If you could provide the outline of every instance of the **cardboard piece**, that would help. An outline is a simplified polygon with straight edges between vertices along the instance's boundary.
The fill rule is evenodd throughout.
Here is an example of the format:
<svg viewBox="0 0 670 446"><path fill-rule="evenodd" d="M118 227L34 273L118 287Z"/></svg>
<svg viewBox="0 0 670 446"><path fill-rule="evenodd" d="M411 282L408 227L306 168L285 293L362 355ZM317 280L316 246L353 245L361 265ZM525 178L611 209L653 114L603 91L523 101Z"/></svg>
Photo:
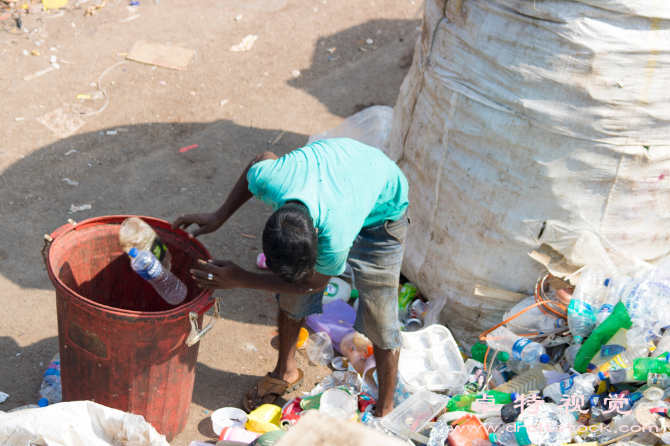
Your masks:
<svg viewBox="0 0 670 446"><path fill-rule="evenodd" d="M126 57L126 59L142 63L178 70L182 70L186 69L188 65L195 55L195 51L190 49L165 45L144 41L137 41L133 46L131 50Z"/></svg>

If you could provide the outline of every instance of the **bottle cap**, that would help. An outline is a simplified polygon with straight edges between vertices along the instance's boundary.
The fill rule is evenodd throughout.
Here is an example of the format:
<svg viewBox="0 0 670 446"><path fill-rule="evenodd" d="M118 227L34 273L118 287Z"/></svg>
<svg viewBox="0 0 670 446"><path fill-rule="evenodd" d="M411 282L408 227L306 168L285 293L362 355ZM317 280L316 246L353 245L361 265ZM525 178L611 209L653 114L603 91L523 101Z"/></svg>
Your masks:
<svg viewBox="0 0 670 446"><path fill-rule="evenodd" d="M516 392L512 392L510 396L511 396L511 399L514 403L520 397L520 393Z"/></svg>
<svg viewBox="0 0 670 446"><path fill-rule="evenodd" d="M359 297L359 291L355 289L352 289L351 292L350 297L353 299L355 299Z"/></svg>
<svg viewBox="0 0 670 446"><path fill-rule="evenodd" d="M606 373L601 371L602 372L598 372L598 376L601 381L603 381L607 379L607 375Z"/></svg>
<svg viewBox="0 0 670 446"><path fill-rule="evenodd" d="M494 444L497 443L497 434L495 433L490 433L489 436L489 441Z"/></svg>
<svg viewBox="0 0 670 446"><path fill-rule="evenodd" d="M49 405L49 402L47 398L41 398L38 402L38 406L41 407L45 407Z"/></svg>
<svg viewBox="0 0 670 446"><path fill-rule="evenodd" d="M608 278L607 278L604 283L604 284L606 287L609 286L609 285L611 282L612 281Z"/></svg>
<svg viewBox="0 0 670 446"><path fill-rule="evenodd" d="M501 362L507 362L509 359L509 354L506 352L503 351L498 353L498 360Z"/></svg>
<svg viewBox="0 0 670 446"><path fill-rule="evenodd" d="M550 359L551 359L549 355L545 354L541 354L539 359L542 364L546 364L549 363Z"/></svg>
<svg viewBox="0 0 670 446"><path fill-rule="evenodd" d="M364 424L370 419L371 415L369 412L364 412L364 413L361 419L362 423L364 423Z"/></svg>
<svg viewBox="0 0 670 446"><path fill-rule="evenodd" d="M139 252L139 251L136 247L132 247L134 248L131 248L128 254L130 257L134 258L138 256Z"/></svg>
<svg viewBox="0 0 670 446"><path fill-rule="evenodd" d="M582 344L583 342L583 337L579 336L573 336L573 344Z"/></svg>

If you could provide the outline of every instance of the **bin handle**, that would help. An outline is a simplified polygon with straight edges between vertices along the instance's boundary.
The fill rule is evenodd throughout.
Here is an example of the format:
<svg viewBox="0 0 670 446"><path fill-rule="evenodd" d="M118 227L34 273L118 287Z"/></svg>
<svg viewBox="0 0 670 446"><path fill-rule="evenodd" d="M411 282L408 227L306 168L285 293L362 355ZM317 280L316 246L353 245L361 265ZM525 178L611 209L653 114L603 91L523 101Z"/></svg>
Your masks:
<svg viewBox="0 0 670 446"><path fill-rule="evenodd" d="M186 341L186 345L190 347L197 343L211 330L216 322L221 318L220 303L220 298L214 298L214 313L207 326L201 329L198 328L198 313L194 312L189 312L189 317L191 325L191 331Z"/></svg>
<svg viewBox="0 0 670 446"><path fill-rule="evenodd" d="M44 245L41 251L42 257L45 265L48 270L48 251L55 238L45 233L44 238ZM68 218L68 223L76 227L77 223L73 220ZM59 233L51 234L57 237L64 231L55 231Z"/></svg>

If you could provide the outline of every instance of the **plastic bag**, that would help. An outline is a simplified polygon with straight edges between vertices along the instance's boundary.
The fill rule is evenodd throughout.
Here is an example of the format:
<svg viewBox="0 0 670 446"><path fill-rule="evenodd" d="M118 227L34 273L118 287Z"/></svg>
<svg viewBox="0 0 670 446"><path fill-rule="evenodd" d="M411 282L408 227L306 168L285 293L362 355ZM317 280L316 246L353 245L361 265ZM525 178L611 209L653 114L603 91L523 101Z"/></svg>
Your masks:
<svg viewBox="0 0 670 446"><path fill-rule="evenodd" d="M372 106L361 111L345 119L339 126L310 137L307 143L312 143L320 140L347 137L376 148L383 150L385 142L390 132L393 115L393 108L386 106Z"/></svg>
<svg viewBox="0 0 670 446"><path fill-rule="evenodd" d="M329 365L334 357L334 353L330 337L326 332L319 332L309 336L305 344L306 350L310 361L316 364L324 366Z"/></svg>

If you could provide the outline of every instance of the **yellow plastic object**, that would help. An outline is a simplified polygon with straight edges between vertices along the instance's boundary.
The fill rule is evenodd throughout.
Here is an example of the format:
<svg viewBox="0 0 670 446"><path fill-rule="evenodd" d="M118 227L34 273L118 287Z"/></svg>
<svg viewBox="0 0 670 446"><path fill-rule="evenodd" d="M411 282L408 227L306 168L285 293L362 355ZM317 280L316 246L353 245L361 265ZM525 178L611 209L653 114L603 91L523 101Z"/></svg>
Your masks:
<svg viewBox="0 0 670 446"><path fill-rule="evenodd" d="M305 343L308 337L309 337L309 333L304 327L300 329L299 338L297 344L297 348L302 348Z"/></svg>
<svg viewBox="0 0 670 446"><path fill-rule="evenodd" d="M278 406L270 404L264 404L259 407L250 413L248 417L248 420L245 426L249 431L262 434L268 432L278 430L280 429L279 424L281 416L281 408Z"/></svg>
<svg viewBox="0 0 670 446"><path fill-rule="evenodd" d="M42 0L42 3L45 8L50 9L57 9L65 7L68 3L68 0Z"/></svg>

